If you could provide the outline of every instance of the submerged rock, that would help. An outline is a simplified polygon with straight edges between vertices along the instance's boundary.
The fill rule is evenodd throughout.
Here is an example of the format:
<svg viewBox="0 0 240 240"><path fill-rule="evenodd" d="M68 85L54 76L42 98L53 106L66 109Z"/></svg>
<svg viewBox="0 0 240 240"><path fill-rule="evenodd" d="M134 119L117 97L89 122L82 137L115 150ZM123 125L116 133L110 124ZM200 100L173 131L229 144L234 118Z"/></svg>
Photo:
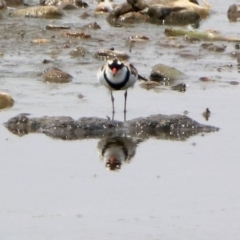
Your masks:
<svg viewBox="0 0 240 240"><path fill-rule="evenodd" d="M184 115L170 115L170 116L158 114L147 117L137 118L124 122L94 117L83 117L77 120L75 120L70 117L66 117L62 116L58 117L49 117L31 118L24 114L20 114L8 120L5 125L11 132L20 136L30 133L43 133L53 138L58 138L66 140L71 140L89 138L101 138L103 137L128 135L132 137L137 137L142 139L146 139L151 137L176 140L183 140L193 135L204 132L212 132L220 130L215 127L201 124Z"/></svg>
<svg viewBox="0 0 240 240"><path fill-rule="evenodd" d="M0 92L0 109L9 108L7 107L12 107L14 103L14 101L12 97L7 93L3 92Z"/></svg>

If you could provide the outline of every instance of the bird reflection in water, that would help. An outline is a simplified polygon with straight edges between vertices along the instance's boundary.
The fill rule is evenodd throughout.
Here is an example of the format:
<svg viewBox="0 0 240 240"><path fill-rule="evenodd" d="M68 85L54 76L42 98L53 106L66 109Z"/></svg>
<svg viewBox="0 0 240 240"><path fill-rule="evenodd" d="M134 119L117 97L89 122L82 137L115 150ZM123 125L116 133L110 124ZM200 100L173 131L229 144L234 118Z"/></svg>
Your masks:
<svg viewBox="0 0 240 240"><path fill-rule="evenodd" d="M129 163L134 156L135 156L137 144L139 143L139 141L135 139L128 137L107 137L102 139L98 142L97 149L98 153L101 159L105 163L105 167L109 170L114 171L116 171L120 169L123 163Z"/></svg>

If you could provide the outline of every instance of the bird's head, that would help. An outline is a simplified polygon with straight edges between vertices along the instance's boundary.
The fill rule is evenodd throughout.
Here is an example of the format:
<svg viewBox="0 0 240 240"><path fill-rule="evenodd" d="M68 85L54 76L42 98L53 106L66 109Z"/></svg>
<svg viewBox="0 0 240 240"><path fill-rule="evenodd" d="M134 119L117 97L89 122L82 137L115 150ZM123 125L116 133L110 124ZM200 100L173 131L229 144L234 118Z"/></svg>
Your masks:
<svg viewBox="0 0 240 240"><path fill-rule="evenodd" d="M116 59L112 60L109 60L108 62L108 66L111 70L113 74L113 76L115 76L119 70L123 68L124 66L124 64L118 60Z"/></svg>

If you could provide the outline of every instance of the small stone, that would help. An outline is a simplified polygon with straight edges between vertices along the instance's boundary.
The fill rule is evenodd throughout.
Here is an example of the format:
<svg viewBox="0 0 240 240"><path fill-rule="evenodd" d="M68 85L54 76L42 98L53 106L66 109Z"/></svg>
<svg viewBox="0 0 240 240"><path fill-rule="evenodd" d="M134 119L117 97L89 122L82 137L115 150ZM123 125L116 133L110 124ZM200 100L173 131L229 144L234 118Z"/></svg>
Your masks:
<svg viewBox="0 0 240 240"><path fill-rule="evenodd" d="M206 109L202 114L202 115L206 120L207 121L208 121L211 113L209 109L210 108L206 108Z"/></svg>
<svg viewBox="0 0 240 240"><path fill-rule="evenodd" d="M14 103L14 101L12 97L11 98L10 94L4 92L0 92L0 109L9 108L7 107L12 107Z"/></svg>
<svg viewBox="0 0 240 240"><path fill-rule="evenodd" d="M95 30L101 29L100 24L99 26L97 22L92 22L90 23L89 23L83 26L83 28L89 28Z"/></svg>
<svg viewBox="0 0 240 240"><path fill-rule="evenodd" d="M32 43L45 44L51 42L47 39L34 39L33 38Z"/></svg>
<svg viewBox="0 0 240 240"><path fill-rule="evenodd" d="M53 67L52 67L48 69L43 73L44 80L47 82L56 83L67 83L71 81L72 77L71 75L57 68Z"/></svg>
<svg viewBox="0 0 240 240"><path fill-rule="evenodd" d="M238 44L235 44L235 49L239 50L240 48L240 43L236 43Z"/></svg>
<svg viewBox="0 0 240 240"><path fill-rule="evenodd" d="M80 47L75 48L75 49L70 52L70 55L74 57L84 57L87 52L86 48L80 46Z"/></svg>
<svg viewBox="0 0 240 240"><path fill-rule="evenodd" d="M81 38L85 39L90 38L91 38L91 35L81 31L67 31L63 32L63 35L68 37Z"/></svg>
<svg viewBox="0 0 240 240"><path fill-rule="evenodd" d="M117 58L122 61L125 60L129 59L129 55L123 52L117 51L112 48L113 49L102 49L100 50L95 53L95 57L101 60L105 60Z"/></svg>
<svg viewBox="0 0 240 240"><path fill-rule="evenodd" d="M239 82L237 81L230 81L229 84L232 85L239 85Z"/></svg>
<svg viewBox="0 0 240 240"><path fill-rule="evenodd" d="M80 99L83 99L84 97L84 95L83 94L79 94L76 96Z"/></svg>
<svg viewBox="0 0 240 240"><path fill-rule="evenodd" d="M199 78L199 80L204 82L208 82L212 81L211 78L207 77L203 77Z"/></svg>

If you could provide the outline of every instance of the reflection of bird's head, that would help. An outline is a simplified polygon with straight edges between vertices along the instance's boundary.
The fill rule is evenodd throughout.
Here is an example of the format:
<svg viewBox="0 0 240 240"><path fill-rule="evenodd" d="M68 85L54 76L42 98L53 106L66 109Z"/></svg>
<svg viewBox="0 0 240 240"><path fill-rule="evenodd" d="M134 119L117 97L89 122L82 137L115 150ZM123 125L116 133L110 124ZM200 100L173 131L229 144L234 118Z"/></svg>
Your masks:
<svg viewBox="0 0 240 240"><path fill-rule="evenodd" d="M118 159L114 156L111 156L106 163L106 168L109 170L116 171L114 170L119 170L121 167L121 162L117 160Z"/></svg>
<svg viewBox="0 0 240 240"><path fill-rule="evenodd" d="M109 60L108 62L108 66L111 70L113 74L113 76L115 76L119 70L123 68L124 66L124 64L116 59L112 60Z"/></svg>
<svg viewBox="0 0 240 240"><path fill-rule="evenodd" d="M125 137L111 137L109 138L104 138L100 140L97 147L100 158L102 159L105 164L105 165L108 170L115 171L121 169L122 164L130 162L130 161L135 154L137 144L131 139L133 138Z"/></svg>

